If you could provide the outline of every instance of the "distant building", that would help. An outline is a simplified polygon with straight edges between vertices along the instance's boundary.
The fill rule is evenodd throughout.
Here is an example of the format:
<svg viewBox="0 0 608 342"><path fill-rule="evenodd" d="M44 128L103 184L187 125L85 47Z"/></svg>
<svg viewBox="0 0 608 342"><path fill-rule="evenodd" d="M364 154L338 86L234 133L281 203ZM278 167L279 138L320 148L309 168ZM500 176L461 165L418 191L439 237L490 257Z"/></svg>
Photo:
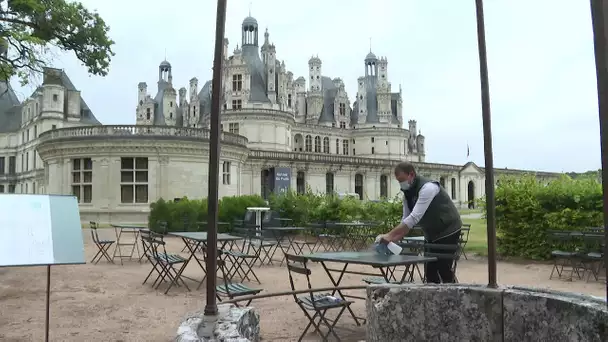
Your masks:
<svg viewBox="0 0 608 342"><path fill-rule="evenodd" d="M356 193L360 198L374 200L398 195L400 190L392 175L395 163L405 160L415 162L420 174L437 179L458 205L463 206L484 194L484 171L473 163L462 165L425 163L425 139L412 119L404 128L401 90L393 93L388 77L388 62L386 58L377 58L371 51L363 60L364 76L358 78L358 89L352 105L342 79L323 76L321 59L314 55L309 61L308 86L305 77L296 78L277 57L275 48L266 31L262 47L258 46L258 23L249 16L242 23L242 40L229 57L227 39L224 43L223 93L220 196L259 194L265 196L290 189L303 193L308 188L317 192ZM7 82L0 83L0 192L74 194L79 198L82 220L137 222L145 221L150 203L161 197L168 199L184 197L199 198L207 196L209 120L211 105L211 81L204 82L200 90L197 78L190 79L189 90L183 87L176 91L172 79L173 67L165 60L158 67L157 94L151 98L146 82L139 83L135 125L102 126L63 70L45 68L43 84L21 104ZM559 174L537 173L538 177L549 179ZM526 171L496 170L501 173L518 174Z"/></svg>

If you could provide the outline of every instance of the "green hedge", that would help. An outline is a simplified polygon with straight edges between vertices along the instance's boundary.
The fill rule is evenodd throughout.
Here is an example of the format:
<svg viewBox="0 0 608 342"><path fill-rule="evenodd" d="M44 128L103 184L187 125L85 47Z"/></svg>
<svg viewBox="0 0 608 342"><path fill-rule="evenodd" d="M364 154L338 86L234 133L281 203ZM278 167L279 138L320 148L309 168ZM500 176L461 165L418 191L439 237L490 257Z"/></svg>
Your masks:
<svg viewBox="0 0 608 342"><path fill-rule="evenodd" d="M517 178L501 178L495 194L496 202L496 224L498 239L498 251L501 256L511 256L535 259L546 259L550 257L551 250L557 247L547 237L547 230L584 230L585 228L603 226L602 206L602 186L596 180L588 179L575 179L565 176L546 185L537 181L533 175Z"/></svg>
<svg viewBox="0 0 608 342"><path fill-rule="evenodd" d="M341 199L336 196L329 196L309 192L305 194L297 194L293 192L288 192L282 195L272 196L269 201L269 206L284 218L289 218L293 220L293 225L304 225L308 223L331 221L340 222L365 221L379 222L378 232L385 232L397 224L401 217L402 209L402 203L399 196L392 201L362 201L349 197ZM189 228L184 226L185 219L189 222L202 222L207 221L207 199L195 200L184 198L176 202L160 199L156 202L152 203L148 221L150 228L154 230L158 229L158 222L163 221L167 222L169 231L184 231ZM242 220L247 207L267 206L264 200L259 196L245 196L225 197L220 200L219 207L219 221L232 223L236 220ZM193 224L189 229L196 229ZM220 230L225 228L220 226Z"/></svg>

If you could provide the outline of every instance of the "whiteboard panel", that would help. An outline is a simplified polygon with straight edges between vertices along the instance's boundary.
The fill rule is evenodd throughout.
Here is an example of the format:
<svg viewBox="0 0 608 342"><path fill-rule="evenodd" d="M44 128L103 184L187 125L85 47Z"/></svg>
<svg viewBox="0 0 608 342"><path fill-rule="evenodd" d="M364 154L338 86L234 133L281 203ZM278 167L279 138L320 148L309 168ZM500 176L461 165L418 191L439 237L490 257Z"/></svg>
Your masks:
<svg viewBox="0 0 608 342"><path fill-rule="evenodd" d="M0 266L23 266L69 264L78 264L85 263L84 254L84 247L77 199L73 196L20 194L0 194Z"/></svg>

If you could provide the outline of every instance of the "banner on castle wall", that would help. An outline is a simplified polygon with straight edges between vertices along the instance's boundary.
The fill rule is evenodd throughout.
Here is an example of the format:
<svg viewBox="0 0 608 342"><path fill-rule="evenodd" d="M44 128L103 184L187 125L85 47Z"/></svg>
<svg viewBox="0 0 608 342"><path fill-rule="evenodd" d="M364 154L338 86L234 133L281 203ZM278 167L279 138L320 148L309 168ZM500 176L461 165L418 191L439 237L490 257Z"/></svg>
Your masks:
<svg viewBox="0 0 608 342"><path fill-rule="evenodd" d="M275 167L275 193L279 194L287 192L290 188L291 180L291 169L283 167Z"/></svg>

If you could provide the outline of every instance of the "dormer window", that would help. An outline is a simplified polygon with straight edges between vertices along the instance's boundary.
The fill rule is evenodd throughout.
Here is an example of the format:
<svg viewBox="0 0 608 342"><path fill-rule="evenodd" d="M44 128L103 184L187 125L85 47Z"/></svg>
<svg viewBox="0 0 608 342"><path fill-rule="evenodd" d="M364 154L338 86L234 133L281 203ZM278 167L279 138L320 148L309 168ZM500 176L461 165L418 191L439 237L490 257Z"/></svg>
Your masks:
<svg viewBox="0 0 608 342"><path fill-rule="evenodd" d="M344 103L340 103L339 106L339 114L343 116L346 115L346 104Z"/></svg>
<svg viewBox="0 0 608 342"><path fill-rule="evenodd" d="M151 113L150 108L146 108L146 119L149 120L150 120L151 116Z"/></svg>

